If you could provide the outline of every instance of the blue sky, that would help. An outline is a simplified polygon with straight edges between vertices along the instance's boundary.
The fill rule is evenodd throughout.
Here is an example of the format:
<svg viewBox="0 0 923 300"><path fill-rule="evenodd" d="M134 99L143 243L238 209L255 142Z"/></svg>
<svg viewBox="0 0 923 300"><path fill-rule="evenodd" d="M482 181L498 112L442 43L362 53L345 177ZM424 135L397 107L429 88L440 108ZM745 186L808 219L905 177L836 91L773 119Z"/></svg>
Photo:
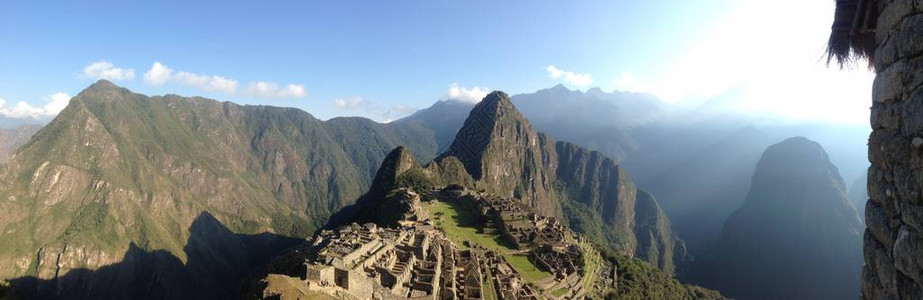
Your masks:
<svg viewBox="0 0 923 300"><path fill-rule="evenodd" d="M739 109L780 114L795 118L857 123L867 122L871 74L862 68L844 72L828 69L819 62L832 16L833 0L809 4L794 0L608 1L437 1L14 1L0 3L0 113L9 116L54 115L66 99L101 77L149 96L173 93L187 96L198 95L245 104L260 104L299 107L322 119L355 114L381 121L393 120L446 97L453 90L461 95L478 95L487 89L500 89L512 94L530 92L560 83L580 90L594 86L652 93L673 104L710 98L742 85L750 92ZM816 99L807 111L791 112L790 105L803 104L806 98ZM786 22L771 21L770 16L785 12ZM837 94L829 94L832 87L849 86ZM793 13L789 8L796 5L803 8ZM844 111L828 112L833 105Z"/></svg>

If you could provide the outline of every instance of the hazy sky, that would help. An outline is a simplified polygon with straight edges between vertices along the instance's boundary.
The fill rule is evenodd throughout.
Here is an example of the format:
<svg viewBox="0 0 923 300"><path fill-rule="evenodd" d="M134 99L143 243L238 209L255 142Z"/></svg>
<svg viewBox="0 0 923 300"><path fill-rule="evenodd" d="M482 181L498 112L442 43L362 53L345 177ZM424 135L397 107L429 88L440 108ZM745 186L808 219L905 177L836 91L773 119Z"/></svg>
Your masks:
<svg viewBox="0 0 923 300"><path fill-rule="evenodd" d="M490 89L501 89L512 94L530 92L560 83L579 90L594 87L649 92L671 103L693 103L735 90L735 110L780 114L791 118L867 124L872 75L863 65L847 71L826 67L822 56L833 14L834 1L759 0L593 1L196 1L6 1L0 2L0 115L10 117L51 116L66 105L66 100L100 77L143 94L198 95L241 103L299 107L322 119L357 114L381 121L399 118L449 96L475 98Z"/></svg>

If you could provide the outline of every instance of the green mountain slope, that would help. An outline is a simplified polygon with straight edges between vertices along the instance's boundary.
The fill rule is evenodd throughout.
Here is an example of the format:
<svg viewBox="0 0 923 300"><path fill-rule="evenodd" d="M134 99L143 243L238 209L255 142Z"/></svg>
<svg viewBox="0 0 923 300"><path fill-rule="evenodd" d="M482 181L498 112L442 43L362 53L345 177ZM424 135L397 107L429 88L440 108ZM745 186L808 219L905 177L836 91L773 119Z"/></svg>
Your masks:
<svg viewBox="0 0 923 300"><path fill-rule="evenodd" d="M189 253L215 253L234 250L207 241L193 244L193 224L204 211L235 234L255 234L266 232L282 236L307 237L334 212L358 198L370 186L372 171L390 149L405 144L417 153L436 153L436 145L430 131L415 127L379 124L361 118L321 121L298 109L257 106L244 106L201 98L185 98L173 95L152 97L136 94L103 80L80 92L54 120L34 136L0 172L0 239L17 241L0 245L0 278L28 275L40 279L58 278L77 268L94 269L120 262L133 246L142 251L162 250L189 264ZM246 271L235 267L224 270L232 274Z"/></svg>

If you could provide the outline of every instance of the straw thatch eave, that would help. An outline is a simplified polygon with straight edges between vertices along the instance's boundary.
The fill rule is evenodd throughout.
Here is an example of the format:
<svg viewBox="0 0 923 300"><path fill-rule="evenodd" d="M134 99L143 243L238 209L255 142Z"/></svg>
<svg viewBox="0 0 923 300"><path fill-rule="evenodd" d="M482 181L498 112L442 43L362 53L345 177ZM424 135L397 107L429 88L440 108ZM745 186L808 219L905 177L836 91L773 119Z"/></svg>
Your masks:
<svg viewBox="0 0 923 300"><path fill-rule="evenodd" d="M836 61L841 67L851 62L859 60L868 60L870 68L872 66L875 47L875 26L878 13L876 3L881 0L836 0L835 18L832 27L827 49L827 62Z"/></svg>

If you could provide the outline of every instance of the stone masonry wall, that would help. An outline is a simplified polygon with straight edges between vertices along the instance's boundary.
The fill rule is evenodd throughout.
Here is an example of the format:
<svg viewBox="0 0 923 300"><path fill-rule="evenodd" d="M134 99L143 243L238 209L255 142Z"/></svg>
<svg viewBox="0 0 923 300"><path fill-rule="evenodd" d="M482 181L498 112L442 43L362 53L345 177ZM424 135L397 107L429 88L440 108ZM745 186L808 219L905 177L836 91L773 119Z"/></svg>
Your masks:
<svg viewBox="0 0 923 300"><path fill-rule="evenodd" d="M869 158L871 162L868 185L869 199L866 205L866 219L868 227L864 237L864 258L862 299L923 299L923 199L920 194L923 189L923 109L923 6L923 0L881 0L876 2L880 13L877 21L875 63L877 74L873 88L873 102L871 110L871 125L873 129L869 142Z"/></svg>

